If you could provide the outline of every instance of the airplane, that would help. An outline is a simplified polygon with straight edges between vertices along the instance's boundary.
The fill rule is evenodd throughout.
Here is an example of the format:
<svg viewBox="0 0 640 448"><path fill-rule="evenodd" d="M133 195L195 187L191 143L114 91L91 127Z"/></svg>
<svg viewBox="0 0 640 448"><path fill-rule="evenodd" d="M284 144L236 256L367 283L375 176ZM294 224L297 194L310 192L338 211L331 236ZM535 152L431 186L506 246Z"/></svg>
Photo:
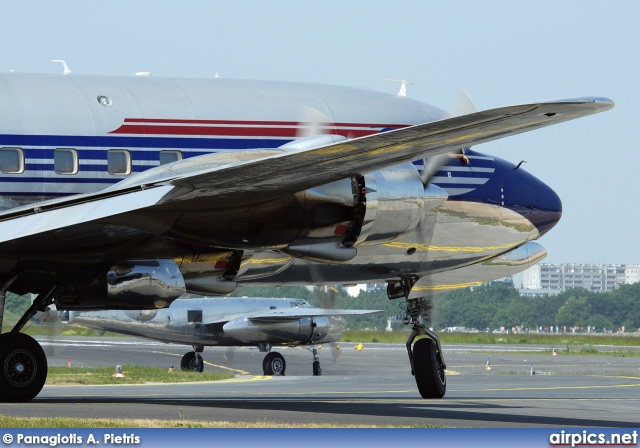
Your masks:
<svg viewBox="0 0 640 448"><path fill-rule="evenodd" d="M202 372L205 365L201 354L205 346L233 347L238 346L256 346L262 352L267 352L262 363L264 376L280 376L285 374L286 362L282 354L271 350L274 346L293 347L337 342L346 329L345 316L372 314L383 314L383 310L354 310L313 308L306 300L286 298L251 298L211 297L207 298L183 298L173 301L168 308L145 310L109 310L85 312L51 310L41 316L41 320L47 322L61 322L93 329L102 335L106 331L157 340L168 343L192 345L193 349L183 356L180 365L183 370ZM316 377L322 374L317 348L315 348L309 350L313 353L312 372Z"/></svg>
<svg viewBox="0 0 640 448"><path fill-rule="evenodd" d="M62 311L166 309L181 294L225 295L245 285L339 285L386 282L388 299L402 299L410 332L406 343L411 371L422 398L442 398L446 391L446 364L438 337L425 323L434 295L518 273L545 257L547 251L536 241L559 221L563 207L555 191L521 167L471 148L483 143L605 111L615 106L608 98L591 97L529 103L455 115L401 94L325 84L216 78L206 79L84 75L0 73L0 329L6 293L38 295L10 332L0 335L0 401L29 401L39 393L47 379L46 356L37 342L20 331L33 315L53 304Z"/></svg>

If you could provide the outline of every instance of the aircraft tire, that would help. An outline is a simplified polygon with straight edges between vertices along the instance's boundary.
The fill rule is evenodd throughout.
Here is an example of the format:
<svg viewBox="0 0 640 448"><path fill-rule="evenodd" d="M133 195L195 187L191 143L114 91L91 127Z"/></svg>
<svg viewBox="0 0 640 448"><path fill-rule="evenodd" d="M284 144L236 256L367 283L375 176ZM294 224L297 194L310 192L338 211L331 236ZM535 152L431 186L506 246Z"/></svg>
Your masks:
<svg viewBox="0 0 640 448"><path fill-rule="evenodd" d="M446 389L446 379L445 372L439 359L437 351L437 344L431 338L425 338L417 340L413 347L413 358L415 378L420 393L423 398L441 398L445 395Z"/></svg>
<svg viewBox="0 0 640 448"><path fill-rule="evenodd" d="M204 367L204 363L201 356L196 356L196 352L188 352L181 358L181 369L184 371L190 371L203 372Z"/></svg>
<svg viewBox="0 0 640 448"><path fill-rule="evenodd" d="M0 402L26 402L36 397L43 387L47 377L48 366L46 356L40 344L31 337L22 333L5 333L0 336Z"/></svg>
<svg viewBox="0 0 640 448"><path fill-rule="evenodd" d="M286 363L284 357L280 353L274 352L269 352L265 357L263 361L263 372L265 376L285 376Z"/></svg>
<svg viewBox="0 0 640 448"><path fill-rule="evenodd" d="M318 361L313 361L312 366L313 372L313 376L321 376L322 374L322 370L320 366L320 362Z"/></svg>

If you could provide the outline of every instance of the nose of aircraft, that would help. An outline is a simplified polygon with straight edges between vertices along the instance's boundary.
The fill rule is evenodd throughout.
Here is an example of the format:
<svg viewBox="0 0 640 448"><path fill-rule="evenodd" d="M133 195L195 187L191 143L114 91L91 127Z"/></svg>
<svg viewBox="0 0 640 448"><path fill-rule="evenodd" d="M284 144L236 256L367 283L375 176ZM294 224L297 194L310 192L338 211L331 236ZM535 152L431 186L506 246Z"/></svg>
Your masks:
<svg viewBox="0 0 640 448"><path fill-rule="evenodd" d="M532 176L536 184L537 195L534 193L532 213L529 218L532 223L537 227L541 237L558 223L562 215L562 203L556 192L543 182Z"/></svg>
<svg viewBox="0 0 640 448"><path fill-rule="evenodd" d="M556 192L543 182L522 168L504 160L495 158L496 170L501 183L500 194L500 201L502 205L515 211L529 220L537 228L540 237L554 227L560 219L562 214L562 203Z"/></svg>

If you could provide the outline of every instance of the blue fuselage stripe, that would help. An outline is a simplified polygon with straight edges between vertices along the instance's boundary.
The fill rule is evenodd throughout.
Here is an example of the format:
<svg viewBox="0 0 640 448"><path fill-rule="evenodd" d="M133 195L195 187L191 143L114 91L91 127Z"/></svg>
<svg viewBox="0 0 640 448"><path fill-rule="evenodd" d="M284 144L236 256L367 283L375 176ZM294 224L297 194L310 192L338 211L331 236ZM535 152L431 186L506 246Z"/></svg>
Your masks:
<svg viewBox="0 0 640 448"><path fill-rule="evenodd" d="M0 135L0 145L5 146L57 147L68 147L72 148L81 147L116 148L142 148L175 149L253 149L276 148L293 140L291 139L250 139L240 138L236 139L224 138L196 138L174 137L131 137L109 136L67 136L45 135L6 135Z"/></svg>

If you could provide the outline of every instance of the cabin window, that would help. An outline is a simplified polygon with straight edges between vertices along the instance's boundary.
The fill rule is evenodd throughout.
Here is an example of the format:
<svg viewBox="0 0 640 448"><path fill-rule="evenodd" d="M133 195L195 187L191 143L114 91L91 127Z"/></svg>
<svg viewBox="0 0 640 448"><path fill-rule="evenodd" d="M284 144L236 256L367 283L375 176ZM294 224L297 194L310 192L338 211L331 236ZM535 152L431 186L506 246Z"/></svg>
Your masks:
<svg viewBox="0 0 640 448"><path fill-rule="evenodd" d="M108 173L114 175L127 175L131 173L131 156L129 151L125 150L117 150L113 149L108 151L107 157L108 167Z"/></svg>
<svg viewBox="0 0 640 448"><path fill-rule="evenodd" d="M181 160L183 159L182 152L180 151L170 150L172 151L166 150L168 151L160 151L159 155L159 159L160 165L162 165L170 163Z"/></svg>
<svg viewBox="0 0 640 448"><path fill-rule="evenodd" d="M7 174L18 174L23 173L25 169L24 156L23 150L20 148L0 148L0 172Z"/></svg>
<svg viewBox="0 0 640 448"><path fill-rule="evenodd" d="M76 149L55 149L54 154L54 169L56 174L70 175L78 173L78 155Z"/></svg>

